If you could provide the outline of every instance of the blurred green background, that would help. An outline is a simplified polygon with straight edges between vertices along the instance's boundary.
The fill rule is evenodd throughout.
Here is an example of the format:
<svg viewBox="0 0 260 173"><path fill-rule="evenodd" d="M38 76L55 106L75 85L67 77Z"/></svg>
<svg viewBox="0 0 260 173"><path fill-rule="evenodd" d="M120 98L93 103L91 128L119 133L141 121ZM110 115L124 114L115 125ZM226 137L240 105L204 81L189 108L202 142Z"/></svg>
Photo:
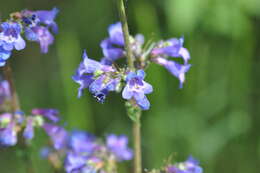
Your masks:
<svg viewBox="0 0 260 173"><path fill-rule="evenodd" d="M149 97L152 106L150 110L145 112L142 118L142 142L144 161L144 168L159 168L167 157L172 154L177 161L183 160L190 154L199 159L206 173L228 173L232 172L241 173L258 173L260 160L260 97L259 83L260 71L260 0L127 0L127 10L131 34L142 33L147 37L155 39L185 36L185 45L190 51L193 65L187 76L187 80L182 90L178 89L178 80L173 77L164 69L156 65L152 65L148 72L147 81L154 86L154 91ZM51 46L48 55L40 54L39 45L35 43L28 43L26 49L20 52L15 52L10 60L14 71L14 75L23 110L28 113L34 107L49 108L58 108L61 112L64 125L69 129L77 128L89 131L99 136L103 136L109 133L126 134L131 138L131 123L125 113L123 100L119 94L111 93L104 104L100 104L86 91L84 97L80 99L76 98L78 85L72 81L71 77L81 60L82 49L86 49L89 56L99 60L103 56L98 43L107 36L107 26L119 20L115 0L0 0L0 14L2 19L6 19L9 13L27 8L31 10L50 9L55 6L61 10L56 20L59 26L59 33L56 37L55 44ZM26 167L15 148L1 149L0 158L1 173L24 173ZM46 137L43 133L39 132L32 146L33 166L41 173L52 172L47 163L47 161L39 159L37 151L45 142Z"/></svg>

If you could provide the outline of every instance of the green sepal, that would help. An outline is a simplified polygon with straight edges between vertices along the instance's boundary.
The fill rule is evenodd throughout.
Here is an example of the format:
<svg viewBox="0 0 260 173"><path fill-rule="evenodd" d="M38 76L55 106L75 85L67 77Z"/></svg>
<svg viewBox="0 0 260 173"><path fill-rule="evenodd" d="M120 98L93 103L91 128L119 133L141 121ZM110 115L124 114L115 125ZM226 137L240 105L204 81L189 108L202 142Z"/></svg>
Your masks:
<svg viewBox="0 0 260 173"><path fill-rule="evenodd" d="M140 122L141 110L140 108L135 105L134 105L129 101L128 100L125 104L127 112L128 117L134 122L138 123Z"/></svg>

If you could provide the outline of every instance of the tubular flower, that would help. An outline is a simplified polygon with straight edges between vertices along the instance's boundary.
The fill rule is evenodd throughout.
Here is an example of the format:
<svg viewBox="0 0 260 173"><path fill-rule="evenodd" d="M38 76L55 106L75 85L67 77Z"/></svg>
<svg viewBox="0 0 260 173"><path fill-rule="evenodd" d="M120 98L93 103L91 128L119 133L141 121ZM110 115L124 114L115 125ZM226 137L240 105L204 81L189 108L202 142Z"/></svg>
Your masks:
<svg viewBox="0 0 260 173"><path fill-rule="evenodd" d="M123 88L122 96L123 98L128 100L133 99L135 100L137 105L142 109L144 110L148 110L150 106L150 103L145 95L145 94L149 94L153 91L153 87L142 79L146 78L145 77L145 73L143 70L139 70L135 73L136 72L130 72L127 74L126 81L126 85L124 89Z"/></svg>
<svg viewBox="0 0 260 173"><path fill-rule="evenodd" d="M1 24L0 29L0 66L4 66L5 65L5 61L9 58L13 49L20 50L24 49L26 44L20 34L22 29L20 25L21 24L19 24L15 22L5 22Z"/></svg>
<svg viewBox="0 0 260 173"><path fill-rule="evenodd" d="M80 64L75 74L72 78L76 83L80 84L80 86L78 90L78 97L81 97L84 89L87 88L99 102L103 103L105 99L107 94L111 91L115 91L120 82L121 79L117 77L112 77L115 72L116 74L116 70L113 67L108 65L104 65L97 61L91 59L87 57L86 51L84 51L83 56L83 60Z"/></svg>
<svg viewBox="0 0 260 173"><path fill-rule="evenodd" d="M108 136L107 136L106 140L106 144L109 150L115 155L117 160L119 161L126 160L131 160L133 156L132 150L127 147L128 143L128 138L125 136L117 136L112 134Z"/></svg>
<svg viewBox="0 0 260 173"><path fill-rule="evenodd" d="M160 42L157 47L152 50L152 55L155 56L161 56L178 57L182 57L184 60L185 64L187 64L189 59L190 59L190 55L187 49L183 47L184 39L182 36L180 39L174 38L168 40L164 42Z"/></svg>

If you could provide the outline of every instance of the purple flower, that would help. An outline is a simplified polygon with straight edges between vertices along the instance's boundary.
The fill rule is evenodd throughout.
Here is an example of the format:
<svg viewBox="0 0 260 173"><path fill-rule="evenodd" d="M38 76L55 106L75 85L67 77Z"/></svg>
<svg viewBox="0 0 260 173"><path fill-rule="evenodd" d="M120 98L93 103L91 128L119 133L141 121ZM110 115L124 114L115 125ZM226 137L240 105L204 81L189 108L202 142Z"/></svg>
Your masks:
<svg viewBox="0 0 260 173"><path fill-rule="evenodd" d="M113 62L114 61L122 57L123 57L124 53L124 52L123 48L122 48L115 46L115 45L111 40L111 39L107 38L109 39L106 39L102 41L100 46L101 46L103 53L105 57L103 59L102 57L101 63L107 65L111 65Z"/></svg>
<svg viewBox="0 0 260 173"><path fill-rule="evenodd" d="M25 139L30 140L34 137L34 131L33 120L29 118L28 120L27 118L26 128L24 130L23 135Z"/></svg>
<svg viewBox="0 0 260 173"><path fill-rule="evenodd" d="M0 31L0 45L3 49L7 51L11 51L15 48L16 50L20 50L24 49L26 44L24 40L23 39L20 34L22 29L20 25L18 23L14 22L5 22L1 24Z"/></svg>
<svg viewBox="0 0 260 173"><path fill-rule="evenodd" d="M104 57L101 61L103 64L110 65L116 60L119 58L123 57L124 53L124 39L122 30L122 26L120 22L117 22L117 23L110 25L108 29L109 34L109 38L106 39L102 41L100 45L102 49L104 56Z"/></svg>
<svg viewBox="0 0 260 173"><path fill-rule="evenodd" d="M1 67L5 66L6 62L6 61L11 55L11 51L8 51L3 48L3 46L0 46L0 67Z"/></svg>
<svg viewBox="0 0 260 173"><path fill-rule="evenodd" d="M145 72L142 70L138 70L137 73L133 72L129 72L127 75L126 80L127 83L124 89L123 88L122 97L127 100L134 99L139 107L144 110L148 110L150 106L150 103L146 97L145 94L149 94L153 91L153 87L142 79L146 78L145 77Z"/></svg>
<svg viewBox="0 0 260 173"><path fill-rule="evenodd" d="M45 10L37 11L35 13L37 16L40 22L46 25L51 28L54 33L57 33L58 31L58 27L55 21L54 21L59 11L57 8L53 8L52 10L48 11Z"/></svg>
<svg viewBox="0 0 260 173"><path fill-rule="evenodd" d="M85 167L86 163L86 157L80 155L75 153L70 152L69 154L68 152L65 162L65 169L67 173L81 173L81 169L83 169Z"/></svg>
<svg viewBox="0 0 260 173"><path fill-rule="evenodd" d="M129 160L131 160L133 156L132 150L128 148L128 139L127 137L122 135L121 136L117 136L112 134L108 136L107 136L106 140L106 144L108 148L116 157L118 161Z"/></svg>
<svg viewBox="0 0 260 173"><path fill-rule="evenodd" d="M178 78L180 82L180 86L178 87L182 88L183 86L184 81L185 83L185 73L189 70L191 66L190 64L186 64L182 65L173 61L170 61L160 57L155 59L154 58L154 62L158 63L158 64L162 65L173 75Z"/></svg>
<svg viewBox="0 0 260 173"><path fill-rule="evenodd" d="M116 90L118 85L119 85L121 79L120 78L116 78L114 79L104 74L105 75L102 75L92 82L89 87L89 90L100 103L103 103L105 99L107 94L111 91L115 91Z"/></svg>
<svg viewBox="0 0 260 173"><path fill-rule="evenodd" d="M69 145L74 152L78 153L82 152L90 154L90 153L94 152L94 151L97 146L97 145L94 140L95 140L94 136L91 135L85 132L81 131L73 131L71 135L69 141Z"/></svg>
<svg viewBox="0 0 260 173"><path fill-rule="evenodd" d="M166 168L166 172L169 173L203 173L203 169L199 166L199 162L192 157L191 156L184 162L178 163L174 165L171 165Z"/></svg>
<svg viewBox="0 0 260 173"><path fill-rule="evenodd" d="M108 29L109 35L109 37L112 43L118 45L124 46L124 40L122 28L122 24L119 22L116 23L111 25L110 25Z"/></svg>
<svg viewBox="0 0 260 173"><path fill-rule="evenodd" d="M182 57L184 60L185 64L187 64L189 59L190 59L190 55L187 49L183 47L184 39L182 36L180 39L178 39L174 38L160 44L158 48L154 48L152 52L152 55L155 56L159 56L164 55L172 57Z"/></svg>
<svg viewBox="0 0 260 173"><path fill-rule="evenodd" d="M112 66L104 65L97 61L91 59L87 57L86 51L84 51L83 56L83 60L76 71L76 73L72 78L76 83L80 84L80 86L78 90L78 97L82 96L83 89L88 88L89 88L90 92L101 102L103 102L105 97L108 92L109 91L113 91L113 86L115 86L115 82L118 80L109 79L105 81L102 79L106 78L106 75L102 75L96 78L95 76L97 72L99 74L110 72L115 72L115 70Z"/></svg>
<svg viewBox="0 0 260 173"><path fill-rule="evenodd" d="M54 148L58 150L63 148L64 147L65 147L67 140L67 133L65 129L59 126L54 125L47 123L46 122L43 126L43 127L48 135L51 139L53 143Z"/></svg>
<svg viewBox="0 0 260 173"><path fill-rule="evenodd" d="M1 24L0 29L0 67L5 65L6 62L5 62L11 55L11 51L15 48L16 50L20 50L24 49L26 44L20 34L22 29L20 25L18 23L14 22L5 22Z"/></svg>
<svg viewBox="0 0 260 173"><path fill-rule="evenodd" d="M60 120L58 116L59 112L58 110L54 109L33 109L32 112L33 115L43 115L41 116L45 117L55 123L56 123Z"/></svg>
<svg viewBox="0 0 260 173"><path fill-rule="evenodd" d="M39 43L41 48L41 52L43 53L47 53L48 51L49 45L53 44L54 38L52 34L50 32L47 27L41 26L37 26L33 27L29 27L25 28L25 35L27 39L31 41L35 41Z"/></svg>
<svg viewBox="0 0 260 173"><path fill-rule="evenodd" d="M0 145L5 146L14 146L17 142L17 133L15 128L15 124L16 123L12 122L11 123L10 122L6 128L4 128L0 129Z"/></svg>

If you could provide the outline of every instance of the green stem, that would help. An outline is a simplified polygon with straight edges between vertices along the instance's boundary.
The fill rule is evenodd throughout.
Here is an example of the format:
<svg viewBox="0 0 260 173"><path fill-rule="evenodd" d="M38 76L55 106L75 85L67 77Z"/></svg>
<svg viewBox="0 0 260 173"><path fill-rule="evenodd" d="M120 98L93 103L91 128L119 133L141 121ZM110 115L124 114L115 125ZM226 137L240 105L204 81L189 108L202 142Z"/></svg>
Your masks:
<svg viewBox="0 0 260 173"><path fill-rule="evenodd" d="M134 162L134 172L137 173L141 173L142 171L142 156L141 151L142 153L141 148L141 127L140 120L141 112L140 110L138 117L138 121L134 122L133 124L133 128L134 144L134 157L135 155Z"/></svg>
<svg viewBox="0 0 260 173"><path fill-rule="evenodd" d="M7 61L7 63L3 69L5 79L8 81L10 89L11 95L11 111L14 116L16 112L21 110L19 101L15 86L12 75L12 71L11 67ZM33 173L35 172L33 168L32 161L29 149L26 144L24 140L23 139L19 140L22 141L19 145L19 147L23 153L22 155L22 159L24 160L26 165L26 169L27 173Z"/></svg>
<svg viewBox="0 0 260 173"><path fill-rule="evenodd" d="M134 173L141 173L142 171L142 164L141 145L141 125L140 121L141 115L141 111L134 111L134 115L131 115L129 116L137 120L135 121L133 121L133 128L134 148ZM127 56L128 67L133 71L135 70L133 54L132 54L130 42L130 37L128 27L126 14L125 10L124 1L122 0L118 0L118 5L120 17L120 20L122 24L122 28L124 37L125 44L126 58ZM132 108L136 107L135 106L132 102Z"/></svg>
<svg viewBox="0 0 260 173"><path fill-rule="evenodd" d="M125 10L124 1L122 0L118 0L118 6L119 10L120 20L122 24L123 33L124 37L125 45L126 55L128 63L129 68L132 70L134 70L134 60L133 55L131 50L130 41L129 29L128 28L127 19Z"/></svg>

